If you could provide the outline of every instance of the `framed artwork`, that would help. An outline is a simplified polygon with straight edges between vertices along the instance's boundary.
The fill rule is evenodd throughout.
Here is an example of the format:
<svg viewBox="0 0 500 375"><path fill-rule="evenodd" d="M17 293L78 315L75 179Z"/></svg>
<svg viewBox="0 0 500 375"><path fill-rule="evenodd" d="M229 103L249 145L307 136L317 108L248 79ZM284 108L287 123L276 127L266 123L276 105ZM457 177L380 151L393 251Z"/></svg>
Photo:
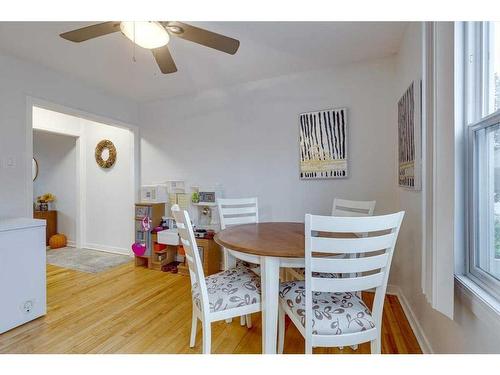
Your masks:
<svg viewBox="0 0 500 375"><path fill-rule="evenodd" d="M398 176L399 186L412 190L421 190L421 82L420 81L413 81L398 102Z"/></svg>
<svg viewBox="0 0 500 375"><path fill-rule="evenodd" d="M348 133L347 112L347 108L339 108L303 113L299 115L299 129L300 179L320 179L343 178L348 177L348 162L347 137Z"/></svg>

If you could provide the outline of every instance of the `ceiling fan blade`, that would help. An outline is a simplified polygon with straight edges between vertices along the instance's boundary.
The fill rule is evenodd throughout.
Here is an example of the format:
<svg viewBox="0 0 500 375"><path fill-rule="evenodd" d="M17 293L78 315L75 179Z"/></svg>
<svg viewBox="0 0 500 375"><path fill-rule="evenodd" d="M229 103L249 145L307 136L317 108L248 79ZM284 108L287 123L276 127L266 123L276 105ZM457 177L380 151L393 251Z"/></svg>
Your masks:
<svg viewBox="0 0 500 375"><path fill-rule="evenodd" d="M162 73L165 74L173 73L177 71L177 67L166 44L165 46L160 47L152 50L153 55Z"/></svg>
<svg viewBox="0 0 500 375"><path fill-rule="evenodd" d="M116 32L120 30L120 22L114 21L110 21L85 27L67 32L60 34L61 37L67 40L74 42L82 42L94 38Z"/></svg>
<svg viewBox="0 0 500 375"><path fill-rule="evenodd" d="M168 30L170 34L220 51L233 55L237 52L240 44L238 40L216 33L177 21L170 21L166 22L162 22L163 26Z"/></svg>

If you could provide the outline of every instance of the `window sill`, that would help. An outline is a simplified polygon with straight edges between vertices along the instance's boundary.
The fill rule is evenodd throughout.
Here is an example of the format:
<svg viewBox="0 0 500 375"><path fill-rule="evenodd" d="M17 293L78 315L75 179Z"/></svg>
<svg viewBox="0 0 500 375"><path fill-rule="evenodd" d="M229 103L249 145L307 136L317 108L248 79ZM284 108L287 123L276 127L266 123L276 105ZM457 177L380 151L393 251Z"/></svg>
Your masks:
<svg viewBox="0 0 500 375"><path fill-rule="evenodd" d="M496 322L500 328L500 302L488 293L467 276L463 275L455 275L456 285L458 290L459 296L463 301L472 311L478 317L483 320L492 321Z"/></svg>

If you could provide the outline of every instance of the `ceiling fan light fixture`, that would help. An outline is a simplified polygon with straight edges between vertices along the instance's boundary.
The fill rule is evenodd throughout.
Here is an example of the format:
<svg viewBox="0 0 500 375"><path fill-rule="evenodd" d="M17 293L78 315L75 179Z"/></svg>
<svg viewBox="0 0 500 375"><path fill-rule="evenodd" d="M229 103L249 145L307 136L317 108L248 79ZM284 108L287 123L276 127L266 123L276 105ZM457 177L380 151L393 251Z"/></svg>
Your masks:
<svg viewBox="0 0 500 375"><path fill-rule="evenodd" d="M175 34L182 34L184 32L183 28L177 25L168 25L167 27L169 31Z"/></svg>
<svg viewBox="0 0 500 375"><path fill-rule="evenodd" d="M120 29L125 36L137 45L146 49L155 49L167 45L170 38L168 33L160 23L155 21L122 21L120 24Z"/></svg>

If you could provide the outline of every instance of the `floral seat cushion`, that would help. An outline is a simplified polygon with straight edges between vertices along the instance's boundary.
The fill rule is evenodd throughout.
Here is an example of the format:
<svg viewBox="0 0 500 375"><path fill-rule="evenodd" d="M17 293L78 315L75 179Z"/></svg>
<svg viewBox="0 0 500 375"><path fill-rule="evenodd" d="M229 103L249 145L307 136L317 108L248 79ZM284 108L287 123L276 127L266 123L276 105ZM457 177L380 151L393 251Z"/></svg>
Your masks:
<svg viewBox="0 0 500 375"><path fill-rule="evenodd" d="M312 299L313 325L312 330L313 334L326 335L336 335L359 332L371 329L375 327L375 322L370 311L363 301L355 293L347 292L338 293L320 292L313 292ZM279 293L281 301L285 303L287 312L294 315L305 327L305 281L289 281L281 284Z"/></svg>
<svg viewBox="0 0 500 375"><path fill-rule="evenodd" d="M207 291L209 302L210 312L221 311L243 306L260 303L261 299L260 278L246 267L240 266L215 274L211 275L205 278L207 287ZM194 304L201 310L201 299L199 287L196 283L193 286L192 295Z"/></svg>

